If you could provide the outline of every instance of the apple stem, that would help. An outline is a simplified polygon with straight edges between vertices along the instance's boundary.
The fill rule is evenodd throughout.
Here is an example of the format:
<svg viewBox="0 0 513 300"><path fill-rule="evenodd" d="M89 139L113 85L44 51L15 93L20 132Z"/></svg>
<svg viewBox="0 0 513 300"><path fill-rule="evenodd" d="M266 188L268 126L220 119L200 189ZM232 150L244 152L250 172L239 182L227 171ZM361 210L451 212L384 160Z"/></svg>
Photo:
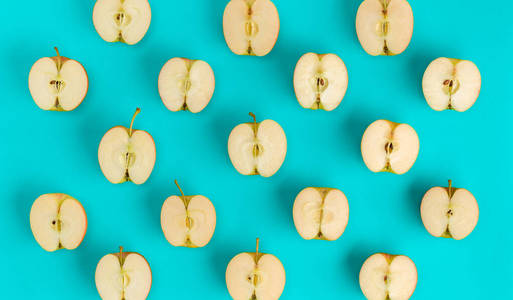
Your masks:
<svg viewBox="0 0 513 300"><path fill-rule="evenodd" d="M256 258L258 259L259 244L259 238L256 238Z"/></svg>
<svg viewBox="0 0 513 300"><path fill-rule="evenodd" d="M452 180L448 180L448 188L449 196L451 199L452 195Z"/></svg>
<svg viewBox="0 0 513 300"><path fill-rule="evenodd" d="M175 183L182 195L182 197L185 197L183 192L176 179L175 179L174 183L175 181Z"/></svg>
<svg viewBox="0 0 513 300"><path fill-rule="evenodd" d="M255 126L256 126L257 123L255 114L251 112L249 112L249 115L253 118Z"/></svg>
<svg viewBox="0 0 513 300"><path fill-rule="evenodd" d="M140 108L136 108L136 110L132 118L130 125L129 132L129 136L132 136L132 133L133 129L132 129L135 118L140 112L141 111Z"/></svg>
<svg viewBox="0 0 513 300"><path fill-rule="evenodd" d="M60 70L61 68L61 57L57 47L54 47L55 50L57 54L57 69Z"/></svg>

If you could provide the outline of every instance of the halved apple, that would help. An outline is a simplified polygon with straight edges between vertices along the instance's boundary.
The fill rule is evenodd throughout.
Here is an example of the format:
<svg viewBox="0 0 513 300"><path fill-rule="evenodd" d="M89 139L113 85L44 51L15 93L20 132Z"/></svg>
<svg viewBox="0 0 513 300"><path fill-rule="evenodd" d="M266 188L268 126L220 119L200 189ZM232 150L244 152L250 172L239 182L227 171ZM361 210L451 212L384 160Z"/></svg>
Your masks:
<svg viewBox="0 0 513 300"><path fill-rule="evenodd" d="M435 60L429 64L424 74L422 84L423 92L427 102L432 109L439 111L450 109L462 112L467 110L473 106L479 95L481 87L481 76L478 68L473 62L466 60L453 59L441 57Z"/></svg>
<svg viewBox="0 0 513 300"><path fill-rule="evenodd" d="M95 274L95 281L98 292L100 296L103 300L129 300L127 299L141 300L146 299L150 290L152 282L152 275L150 267L146 259L138 253L132 252L124 252L122 247L120 247L120 252L105 255L98 263Z"/></svg>
<svg viewBox="0 0 513 300"><path fill-rule="evenodd" d="M278 258L271 254L259 253L259 240L257 237L256 248L256 252L252 253L241 253L232 258L227 267L226 274L226 283L230 296L235 300L246 300L250 299L267 300L276 300L280 298L284 288L286 279L284 267Z"/></svg>
<svg viewBox="0 0 513 300"><path fill-rule="evenodd" d="M106 178L112 183L122 183L126 181L131 181L136 184L143 184L149 177L155 164L156 156L155 144L153 138L148 132L141 130L134 130L132 129L135 118L140 111L138 107L132 118L129 129L123 126L116 126L109 130L103 137L100 143L98 151L98 158L101 169Z"/></svg>
<svg viewBox="0 0 513 300"><path fill-rule="evenodd" d="M325 54L305 53L299 60L296 66L294 74L294 88L297 99L302 107L310 109L323 109L329 111L334 110L340 103L344 97L348 84L348 74L347 69L343 61L336 54Z"/></svg>
<svg viewBox="0 0 513 300"><path fill-rule="evenodd" d="M460 240L468 236L473 230L477 224L479 217L479 208L476 199L468 190L461 188L456 188L452 187L452 183L450 179L447 187L434 187L427 191L423 198L420 211L422 220L425 227L430 234L436 237L452 238L456 240Z"/></svg>
<svg viewBox="0 0 513 300"><path fill-rule="evenodd" d="M342 234L347 226L349 215L349 208L347 199L343 192L337 189L329 188L319 188L309 187L302 190L296 197L293 208L293 219L296 228L301 237L307 240L314 239L328 240L332 241L338 239Z"/></svg>
<svg viewBox="0 0 513 300"><path fill-rule="evenodd" d="M407 0L364 0L357 11L356 22L356 30L358 38L362 46L367 53L374 56L381 55L396 55L402 53L408 46L412 37L414 20L411 7Z"/></svg>
<svg viewBox="0 0 513 300"><path fill-rule="evenodd" d="M369 257L364 263L360 271L359 280L361 289L365 297L370 300L406 300L410 298L415 290L418 278L417 270L415 265L409 257L401 255L393 255L381 253L377 253Z"/></svg>
<svg viewBox="0 0 513 300"><path fill-rule="evenodd" d="M148 0L97 0L93 10L93 20L94 26L101 38L108 42L122 42L131 45L138 43L145 35L150 25L151 19L151 9Z"/></svg>
<svg viewBox="0 0 513 300"><path fill-rule="evenodd" d="M231 51L239 55L250 55L263 56L268 54L274 46L278 37L280 26L280 22L278 12L274 4L269 0L231 0L226 7L223 16L223 30L226 42Z"/></svg>
<svg viewBox="0 0 513 300"><path fill-rule="evenodd" d="M175 183L180 191L181 196L171 196L164 201L161 212L161 227L168 242L174 246L181 246L193 248L202 247L208 244L214 234L216 223L216 214L214 206L209 199L201 195L187 196L186 197L175 179Z"/></svg>
<svg viewBox="0 0 513 300"><path fill-rule="evenodd" d="M363 159L367 167L373 172L389 172L397 174L404 174L412 167L419 153L419 141L417 133L410 125L396 123L386 120L378 120L369 125L363 136L361 144L361 150Z"/></svg>
<svg viewBox="0 0 513 300"><path fill-rule="evenodd" d="M36 61L32 67L29 74L29 89L33 99L38 106L44 110L67 111L73 110L81 104L87 93L88 89L88 77L84 67L77 61L61 56L56 46L55 49L57 56L53 57L45 57Z"/></svg>
<svg viewBox="0 0 513 300"><path fill-rule="evenodd" d="M47 251L52 252L59 249L66 249L71 250L77 248L81 243L86 233L87 227L87 217L84 209L80 202L69 195L58 193L40 195L32 205L30 213L30 226L35 239L42 248Z"/></svg>
<svg viewBox="0 0 513 300"><path fill-rule="evenodd" d="M159 75L158 86L160 96L165 106L171 111L188 110L194 113L200 112L207 106L211 99L214 92L215 84L215 79L213 71L209 64L201 60L192 60L185 58L172 58L164 65Z"/></svg>
<svg viewBox="0 0 513 300"><path fill-rule="evenodd" d="M286 155L287 147L287 142L285 134L281 126L276 122L272 120L265 120L259 123L256 122L256 118L254 114L250 113L253 118L254 122L240 124L234 128L230 134L228 142L228 152L232 163L238 172L244 175L260 175L264 177L269 177L275 174L279 169L283 163Z"/></svg>

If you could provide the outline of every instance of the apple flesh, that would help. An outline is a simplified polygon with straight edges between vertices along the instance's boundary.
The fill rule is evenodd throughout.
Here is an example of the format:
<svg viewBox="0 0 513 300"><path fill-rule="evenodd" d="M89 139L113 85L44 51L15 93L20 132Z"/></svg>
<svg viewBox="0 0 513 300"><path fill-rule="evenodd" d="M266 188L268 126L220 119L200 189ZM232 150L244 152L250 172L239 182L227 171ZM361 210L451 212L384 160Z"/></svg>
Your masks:
<svg viewBox="0 0 513 300"><path fill-rule="evenodd" d="M336 54L325 54L305 53L299 60L296 66L294 74L294 88L297 99L301 106L308 109L323 109L329 111L334 110L340 103L344 97L348 84L348 74L347 69L343 61Z"/></svg>
<svg viewBox="0 0 513 300"><path fill-rule="evenodd" d="M460 112L466 111L473 106L479 95L481 87L481 76L478 68L473 62L466 60L453 59L441 57L435 60L429 64L424 74L422 84L424 96L429 106L436 111L440 111L448 109L454 110Z"/></svg>
<svg viewBox="0 0 513 300"><path fill-rule="evenodd" d="M267 300L275 300L279 299L283 291L285 284L285 271L282 264L278 258L271 254L259 253L258 247L259 241L257 238L257 243L256 252L252 253L241 253L232 258L227 267L226 274L226 283L230 296L235 300L246 300L250 299Z"/></svg>
<svg viewBox="0 0 513 300"><path fill-rule="evenodd" d="M358 38L362 46L367 53L373 56L382 55L396 55L402 53L408 46L412 37L414 20L411 7L407 0L364 0L357 11L356 22L356 30Z"/></svg>
<svg viewBox="0 0 513 300"><path fill-rule="evenodd" d="M69 195L58 193L40 195L32 205L30 213L30 223L32 232L39 245L45 250L51 252L61 249L66 249L71 250L77 248L81 243L85 235L87 228L87 217L84 209L80 202Z"/></svg>
<svg viewBox="0 0 513 300"><path fill-rule="evenodd" d="M98 263L95 274L95 281L98 292L100 296L103 300L122 300L127 299L142 300L147 298L151 287L152 279L152 274L149 264L143 256L134 252L123 252L123 248L120 246L120 252L105 255Z"/></svg>
<svg viewBox="0 0 513 300"><path fill-rule="evenodd" d="M378 253L369 257L364 263L360 271L359 280L361 289L365 297L370 300L405 300L411 297L416 287L418 276L416 267L412 260L406 256Z"/></svg>
<svg viewBox="0 0 513 300"><path fill-rule="evenodd" d="M155 163L156 157L155 143L151 135L145 131L132 129L134 120L141 109L137 108L134 114L129 128L122 126L116 126L109 130L103 137L100 143L98 151L98 158L101 169L106 178L112 183L122 183L126 181L131 181L136 184L142 184L148 179L153 169Z"/></svg>
<svg viewBox="0 0 513 300"><path fill-rule="evenodd" d="M98 0L95 5L93 11L93 20L94 26L101 38L108 42L122 42L131 45L138 43L145 35L150 25L151 19L151 9L148 0Z"/></svg>
<svg viewBox="0 0 513 300"><path fill-rule="evenodd" d="M167 241L174 246L180 246L193 248L202 247L208 244L214 234L216 223L216 214L214 206L209 199L201 195L187 196L186 197L175 179L175 183L181 192L182 196L172 196L166 199L161 210L161 226Z"/></svg>
<svg viewBox="0 0 513 300"><path fill-rule="evenodd" d="M80 105L87 93L88 89L88 77L84 67L76 61L59 55L58 48L54 47L58 55L54 57L45 57L36 61L32 67L29 74L29 89L32 97L37 106L44 110L67 111L73 110Z"/></svg>
<svg viewBox="0 0 513 300"><path fill-rule="evenodd" d="M207 106L213 96L215 85L215 79L214 74L209 64L200 60L192 60L184 58L171 58L163 67L160 73L158 81L158 87L160 96L165 106L172 111L188 110L194 113L200 112Z"/></svg>
<svg viewBox="0 0 513 300"><path fill-rule="evenodd" d="M281 126L276 122L272 120L267 120L257 123L254 114L250 113L254 120L254 123L244 123L235 127L230 134L228 142L228 152L232 163L238 172L244 175L260 175L264 177L269 177L275 174L282 165L286 155L287 147L287 142L285 134Z"/></svg>
<svg viewBox="0 0 513 300"><path fill-rule="evenodd" d="M410 125L396 123L386 120L378 120L369 125L363 136L361 144L361 150L363 159L367 167L373 172L389 172L397 174L404 174L412 167L418 155L419 149L419 141L417 133Z"/></svg>
<svg viewBox="0 0 513 300"><path fill-rule="evenodd" d="M479 217L479 208L476 199L468 190L461 188L456 188L452 187L452 183L449 179L449 187L434 187L427 191L423 198L421 205L421 216L424 226L431 235L438 237L452 238L456 240L460 240L468 236L473 230L477 224Z"/></svg>
<svg viewBox="0 0 513 300"><path fill-rule="evenodd" d="M280 22L278 12L274 4L269 0L231 0L227 5L224 12L223 21L223 30L226 42L231 51L238 55L248 55L265 56L271 51L275 44L278 37L280 26Z"/></svg>
<svg viewBox="0 0 513 300"><path fill-rule="evenodd" d="M343 192L337 189L327 188L319 188L309 187L302 190L296 197L293 208L293 219L296 228L301 237L307 240L314 239L328 240L332 241L338 239L342 234L347 226L349 215L349 208L347 199Z"/></svg>

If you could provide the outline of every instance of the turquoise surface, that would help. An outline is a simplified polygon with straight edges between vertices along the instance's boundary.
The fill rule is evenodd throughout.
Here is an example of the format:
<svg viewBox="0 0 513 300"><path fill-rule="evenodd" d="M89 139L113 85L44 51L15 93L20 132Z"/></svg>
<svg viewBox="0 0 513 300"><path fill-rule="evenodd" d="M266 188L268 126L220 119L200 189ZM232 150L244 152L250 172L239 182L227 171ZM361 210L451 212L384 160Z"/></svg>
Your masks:
<svg viewBox="0 0 513 300"><path fill-rule="evenodd" d="M397 57L371 57L362 50L353 27L359 0L275 0L281 19L280 35L274 50L264 58L235 56L226 46L221 28L225 0L151 1L152 22L146 37L136 46L103 42L92 25L93 1L3 1L0 76L2 95L1 127L2 187L0 218L4 262L2 275L3 299L98 299L94 281L95 266L101 257L123 245L127 251L138 251L148 259L154 275L149 299L229 299L224 277L228 261L239 252L254 250L255 238L260 237L261 251L275 254L285 265L287 280L282 299L364 299L357 280L362 262L375 251L409 255L418 267L419 278L413 299L513 299L512 174L512 137L513 27L511 21L511 1L410 1L415 15L414 34L409 48ZM97 148L103 134L114 125L128 125L136 107L143 109L134 126L148 131L156 140L157 160L153 174L143 186L126 183L114 186L102 175L97 159ZM229 133L236 124L250 121L249 110L261 120L268 118L280 122L288 137L288 153L282 168L271 178L239 175L230 163L226 147ZM90 86L86 99L75 111L62 113L39 110L30 97L27 80L30 67L39 57L54 56L53 46L58 46L62 55L81 61L89 74ZM29 226L30 205L42 193L64 192L82 201L90 223L83 243L74 251L45 252L34 240ZM337 53L347 64L350 78L348 91L341 105L333 112L302 110L295 98L292 85L293 70L300 55L309 52ZM421 88L422 75L429 62L441 56L473 60L483 76L482 93L474 106L467 112L435 112L425 103ZM480 221L472 234L462 241L431 237L422 225L418 208L423 195L431 186L444 186L448 179L472 192L480 203ZM217 227L212 241L202 249L175 248L166 241L160 227L160 207L168 196L179 193L172 180L178 179L186 194L203 194L211 199L217 211ZM178 56L205 60L212 66L216 77L216 92L208 107L199 114L169 112L158 97L157 80L160 69L168 59ZM374 174L365 167L360 152L361 136L368 125L379 118L411 124L418 133L421 145L417 162L406 175ZM295 195L308 185L340 188L349 198L350 218L345 233L335 242L302 240L294 228L291 211Z"/></svg>

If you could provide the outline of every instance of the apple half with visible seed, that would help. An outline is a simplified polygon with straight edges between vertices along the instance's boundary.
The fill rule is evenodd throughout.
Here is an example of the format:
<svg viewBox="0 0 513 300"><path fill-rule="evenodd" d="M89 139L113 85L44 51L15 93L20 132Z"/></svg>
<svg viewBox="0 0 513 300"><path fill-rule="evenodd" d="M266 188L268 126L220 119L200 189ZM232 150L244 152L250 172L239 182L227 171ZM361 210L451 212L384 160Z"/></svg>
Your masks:
<svg viewBox="0 0 513 300"><path fill-rule="evenodd" d="M422 83L423 91L426 101L433 110L440 111L449 109L461 112L465 111L472 107L480 94L481 84L481 75L478 68L473 62L466 60L453 59L441 57L435 60L429 64L424 74Z"/></svg>
<svg viewBox="0 0 513 300"><path fill-rule="evenodd" d="M402 53L409 46L413 32L414 17L411 7L407 0L364 0L357 11L356 22L356 30L358 38L364 50L369 54L373 56L382 55L390 56Z"/></svg>
<svg viewBox="0 0 513 300"><path fill-rule="evenodd" d="M77 248L82 242L87 230L87 217L84 209L79 201L68 195L60 193L52 193L39 196L32 205L30 213L30 226L35 239L44 250L51 252L61 249L66 249L71 250Z"/></svg>
<svg viewBox="0 0 513 300"><path fill-rule="evenodd" d="M293 208L293 219L296 228L301 237L307 240L313 239L330 240L330 241L337 240L343 233L347 225L349 217L349 210L348 201L344 193L338 189L328 188L319 188L309 187L302 190L296 197Z"/></svg>
<svg viewBox="0 0 513 300"><path fill-rule="evenodd" d="M208 105L213 95L215 87L215 79L213 71L209 64L201 60L192 60L185 58L172 58L164 65L159 75L158 86L160 96L165 106L172 111L188 110L194 113L200 112Z"/></svg>
<svg viewBox="0 0 513 300"><path fill-rule="evenodd" d="M223 31L226 42L231 51L238 55L248 55L265 56L272 50L277 40L279 32L280 26L279 14L274 4L269 0L231 0L226 6L223 17Z"/></svg>
<svg viewBox="0 0 513 300"><path fill-rule="evenodd" d="M95 274L95 281L98 292L100 296L103 300L129 300L127 299L141 300L146 299L150 290L152 282L152 275L150 267L146 259L141 254L133 252L124 252L121 246L119 253L108 254L101 258L97 266Z"/></svg>
<svg viewBox="0 0 513 300"><path fill-rule="evenodd" d="M286 279L284 267L278 258L271 254L259 253L259 240L257 237L256 248L256 252L252 253L241 253L232 258L227 267L226 274L226 282L229 294L235 300L247 300L251 299L266 300L275 300L279 299L284 289Z"/></svg>
<svg viewBox="0 0 513 300"><path fill-rule="evenodd" d="M393 255L381 253L377 253L369 257L364 263L361 269L359 277L359 281L361 289L365 297L370 300L406 300L410 298L415 290L418 278L417 270L415 265L409 257L402 255Z"/></svg>
<svg viewBox="0 0 513 300"><path fill-rule="evenodd" d="M97 0L93 10L93 22L96 30L102 39L108 42L122 42L131 45L138 43L145 35L150 25L151 19L151 9L148 0Z"/></svg>
<svg viewBox="0 0 513 300"><path fill-rule="evenodd" d="M347 69L343 61L336 54L327 54L305 53L299 60L296 66L293 80L295 93L298 101L301 106L308 109L323 109L327 111L334 110L341 102L347 90L348 82L348 74Z"/></svg>
<svg viewBox="0 0 513 300"><path fill-rule="evenodd" d="M363 159L367 167L373 172L389 172L397 174L404 174L412 167L419 153L419 141L417 133L410 125L396 123L386 120L377 120L370 125L364 133L361 144L361 150Z"/></svg>
<svg viewBox="0 0 513 300"><path fill-rule="evenodd" d="M161 225L164 235L168 242L174 246L180 246L192 248L202 247L208 244L214 234L216 223L216 214L214 206L209 199L201 195L185 196L176 179L175 183L180 191L181 196L171 196L164 201L161 212Z"/></svg>
<svg viewBox="0 0 513 300"><path fill-rule="evenodd" d="M279 169L283 163L287 152L287 142L285 134L281 126L276 122L272 120L265 120L259 123L256 122L256 118L254 114L250 113L253 118L254 122L240 124L231 131L228 142L228 152L232 163L238 172L244 175L260 175L264 177L269 177L275 174Z"/></svg>
<svg viewBox="0 0 513 300"><path fill-rule="evenodd" d="M101 169L106 178L112 183L122 183L126 181L131 181L136 184L142 184L148 179L154 167L156 158L156 152L154 140L148 132L141 130L132 129L135 118L140 111L138 107L132 118L129 129L123 126L116 126L109 130L103 137L100 143L98 151L98 158Z"/></svg>
<svg viewBox="0 0 513 300"><path fill-rule="evenodd" d="M436 237L452 238L456 240L460 240L468 236L474 229L477 224L479 217L479 209L478 204L475 198L468 190L461 188L456 188L452 187L452 182L450 179L447 187L434 187L427 191L422 200L420 209L422 221L425 227L430 234Z"/></svg>
<svg viewBox="0 0 513 300"><path fill-rule="evenodd" d="M32 67L29 74L29 89L35 103L43 110L68 111L73 110L81 104L87 93L88 89L88 77L84 67L78 61L60 56L57 46L55 49L57 56L53 57L45 57L36 61Z"/></svg>

